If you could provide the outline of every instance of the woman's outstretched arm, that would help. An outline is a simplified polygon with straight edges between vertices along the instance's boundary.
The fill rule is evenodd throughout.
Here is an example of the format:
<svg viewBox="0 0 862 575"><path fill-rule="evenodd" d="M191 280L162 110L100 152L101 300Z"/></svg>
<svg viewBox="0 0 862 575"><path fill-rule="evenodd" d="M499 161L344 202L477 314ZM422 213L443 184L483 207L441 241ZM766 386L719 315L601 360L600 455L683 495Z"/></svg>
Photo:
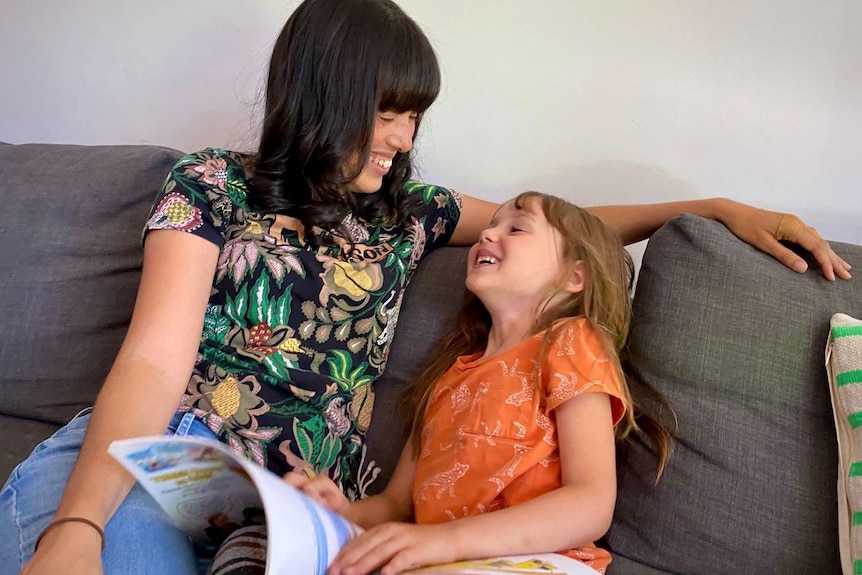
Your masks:
<svg viewBox="0 0 862 575"><path fill-rule="evenodd" d="M812 253L819 264L825 277L830 280L850 278L850 265L837 255L815 229L805 225L798 217L789 214L761 209L745 204L722 198L636 205L600 206L586 208L618 233L627 245L647 238L667 221L683 213L690 213L719 221L738 237L760 250L771 255L795 271L802 272L808 268L806 262L791 250L781 245L780 240L786 240L797 244ZM462 214L451 240L451 245L467 245L476 242L479 234L486 226L500 205L464 195Z"/></svg>
<svg viewBox="0 0 862 575"><path fill-rule="evenodd" d="M167 230L149 232L145 244L143 273L131 322L127 334L113 366L97 398L84 443L54 519L80 517L88 519L103 527L125 498L135 481L107 452L107 447L116 439L163 433L178 405L194 364L218 253L217 246L201 238L182 232ZM40 543L38 551L24 568L21 575L101 573L101 540L95 529L82 523L68 521L51 530Z"/></svg>

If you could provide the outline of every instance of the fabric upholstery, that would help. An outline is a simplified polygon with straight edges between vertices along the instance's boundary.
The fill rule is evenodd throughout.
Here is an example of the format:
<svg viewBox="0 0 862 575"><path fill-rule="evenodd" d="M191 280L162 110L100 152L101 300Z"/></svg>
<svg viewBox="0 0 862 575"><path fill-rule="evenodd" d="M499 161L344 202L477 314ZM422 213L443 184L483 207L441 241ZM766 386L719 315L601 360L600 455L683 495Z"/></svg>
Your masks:
<svg viewBox="0 0 862 575"><path fill-rule="evenodd" d="M837 455L823 354L831 315L837 309L858 315L862 309L862 285L858 280L827 282L813 263L807 273L799 275L733 237L721 224L686 214L669 223L652 237L645 254L635 298L629 369L635 390L647 383L666 397L678 416L678 436L674 454L658 486L653 487L655 458L634 443L620 451L618 504L607 540L614 555L668 573L728 574L733 573L840 573L835 492ZM862 262L862 247L833 243L834 250L848 261ZM613 562L608 574L636 572L616 569Z"/></svg>
<svg viewBox="0 0 862 575"><path fill-rule="evenodd" d="M368 494L382 491L391 475L406 439L405 426L397 408L402 391L420 374L433 358L437 342L454 327L456 317L463 301L467 251L467 247L445 247L434 251L420 264L405 295L385 372L375 386L376 397L372 420L367 436L368 456L376 460L383 470L368 490Z"/></svg>
<svg viewBox="0 0 862 575"><path fill-rule="evenodd" d="M0 336L0 429L4 438L15 437L14 445L0 450L0 477L4 478L43 436L30 432L38 422L58 426L92 403L125 334L139 281L141 259L140 234L150 206L170 168L182 154L170 149L151 146L81 146L34 144L20 145L0 144L0 190L4 211L0 225L0 259L5 267L0 277L0 316L5 324Z"/></svg>

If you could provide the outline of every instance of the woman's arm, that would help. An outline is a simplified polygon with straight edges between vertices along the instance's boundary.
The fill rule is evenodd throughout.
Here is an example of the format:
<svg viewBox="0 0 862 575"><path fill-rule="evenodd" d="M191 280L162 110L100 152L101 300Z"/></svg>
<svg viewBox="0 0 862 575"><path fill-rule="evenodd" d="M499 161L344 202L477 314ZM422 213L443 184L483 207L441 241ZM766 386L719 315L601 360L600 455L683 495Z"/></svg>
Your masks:
<svg viewBox="0 0 862 575"><path fill-rule="evenodd" d="M132 319L123 344L96 401L84 443L55 517L84 517L104 526L128 493L135 480L106 451L113 440L137 436L162 434L180 401L194 364L218 253L218 247L203 239L184 232L157 230L149 233L145 242L143 272ZM85 524L69 522L52 529L40 543L39 549L22 574L70 572L71 565L97 566L100 573L100 540L95 530Z"/></svg>
<svg viewBox="0 0 862 575"><path fill-rule="evenodd" d="M813 228L806 226L798 217L784 213L765 210L723 198L638 205L602 206L585 208L618 233L627 245L647 238L669 220L683 213L690 213L719 221L738 237L760 250L771 255L796 272L804 272L807 268L806 262L792 251L780 244L778 240L786 240L797 244L813 254L827 279L834 280L836 276L843 279L850 279L850 265L837 255ZM488 224L499 205L467 196L463 196L463 205L459 222L450 241L451 245L469 245L476 242L480 233Z"/></svg>
<svg viewBox="0 0 862 575"><path fill-rule="evenodd" d="M626 244L646 239L667 221L683 213L691 213L721 222L737 237L778 260L788 267L798 272L804 272L807 268L806 262L791 250L781 245L778 240L786 240L797 244L813 254L827 279L834 280L836 276L845 279L850 279L850 265L839 257L814 229L806 225L795 215L761 209L724 198L711 199L628 206L599 206L586 209L617 231Z"/></svg>
<svg viewBox="0 0 862 575"><path fill-rule="evenodd" d="M412 525L388 523L367 532L344 547L329 569L329 575L363 575L381 567L382 575L389 575L418 566L491 556L561 551L592 543L603 535L610 525L616 497L615 448L610 399L603 393L586 393L567 401L555 409L562 473L562 487L524 503L497 511L437 525Z"/></svg>

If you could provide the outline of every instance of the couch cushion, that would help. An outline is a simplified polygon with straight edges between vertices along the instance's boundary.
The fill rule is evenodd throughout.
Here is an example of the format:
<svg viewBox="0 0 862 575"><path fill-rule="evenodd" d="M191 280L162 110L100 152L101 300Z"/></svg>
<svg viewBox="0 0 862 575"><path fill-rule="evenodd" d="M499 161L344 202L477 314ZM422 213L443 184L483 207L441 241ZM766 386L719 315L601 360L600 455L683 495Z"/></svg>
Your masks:
<svg viewBox="0 0 862 575"><path fill-rule="evenodd" d="M13 465L47 434L31 433L21 437L18 417L59 426L93 401L124 336L136 293L141 263L140 236L149 208L171 166L182 156L178 151L152 146L81 146L34 144L16 145L0 144L0 176L4 211L0 228L0 258L5 268L0 276L0 317L4 317L4 328L0 334L0 434L7 438L14 429L15 446L0 452L0 477L5 477Z"/></svg>
<svg viewBox="0 0 862 575"><path fill-rule="evenodd" d="M645 565L665 572L693 574L756 573L839 573L836 494L837 452L823 355L831 316L836 310L859 316L862 311L862 285L858 280L827 282L810 259L811 269L801 276L733 237L721 224L686 214L672 221L653 236L646 251L635 298L629 369L635 393L645 382L663 393L678 414L678 438L673 456L658 487L653 487L654 459L641 447L633 444L620 449L618 504L607 541L613 553L628 560L617 563ZM850 262L862 263L862 247L833 242L835 251ZM612 566L608 574L635 572Z"/></svg>
<svg viewBox="0 0 862 575"><path fill-rule="evenodd" d="M372 421L367 436L367 457L372 458L381 469L380 474L367 490L368 494L380 493L387 484L405 441L404 425L397 408L401 393L424 369L434 357L437 342L452 330L465 293L466 260L468 247L444 247L434 251L420 264L405 295L385 372L375 386L376 395Z"/></svg>

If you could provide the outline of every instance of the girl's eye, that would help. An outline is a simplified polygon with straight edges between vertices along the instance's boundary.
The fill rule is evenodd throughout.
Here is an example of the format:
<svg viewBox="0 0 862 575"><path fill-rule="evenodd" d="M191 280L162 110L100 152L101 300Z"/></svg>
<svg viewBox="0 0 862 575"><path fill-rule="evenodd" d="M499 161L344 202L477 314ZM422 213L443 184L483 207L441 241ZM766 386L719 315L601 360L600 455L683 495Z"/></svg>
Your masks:
<svg viewBox="0 0 862 575"><path fill-rule="evenodd" d="M513 226L513 227L510 228L510 232L513 233L523 232L524 230Z"/></svg>

